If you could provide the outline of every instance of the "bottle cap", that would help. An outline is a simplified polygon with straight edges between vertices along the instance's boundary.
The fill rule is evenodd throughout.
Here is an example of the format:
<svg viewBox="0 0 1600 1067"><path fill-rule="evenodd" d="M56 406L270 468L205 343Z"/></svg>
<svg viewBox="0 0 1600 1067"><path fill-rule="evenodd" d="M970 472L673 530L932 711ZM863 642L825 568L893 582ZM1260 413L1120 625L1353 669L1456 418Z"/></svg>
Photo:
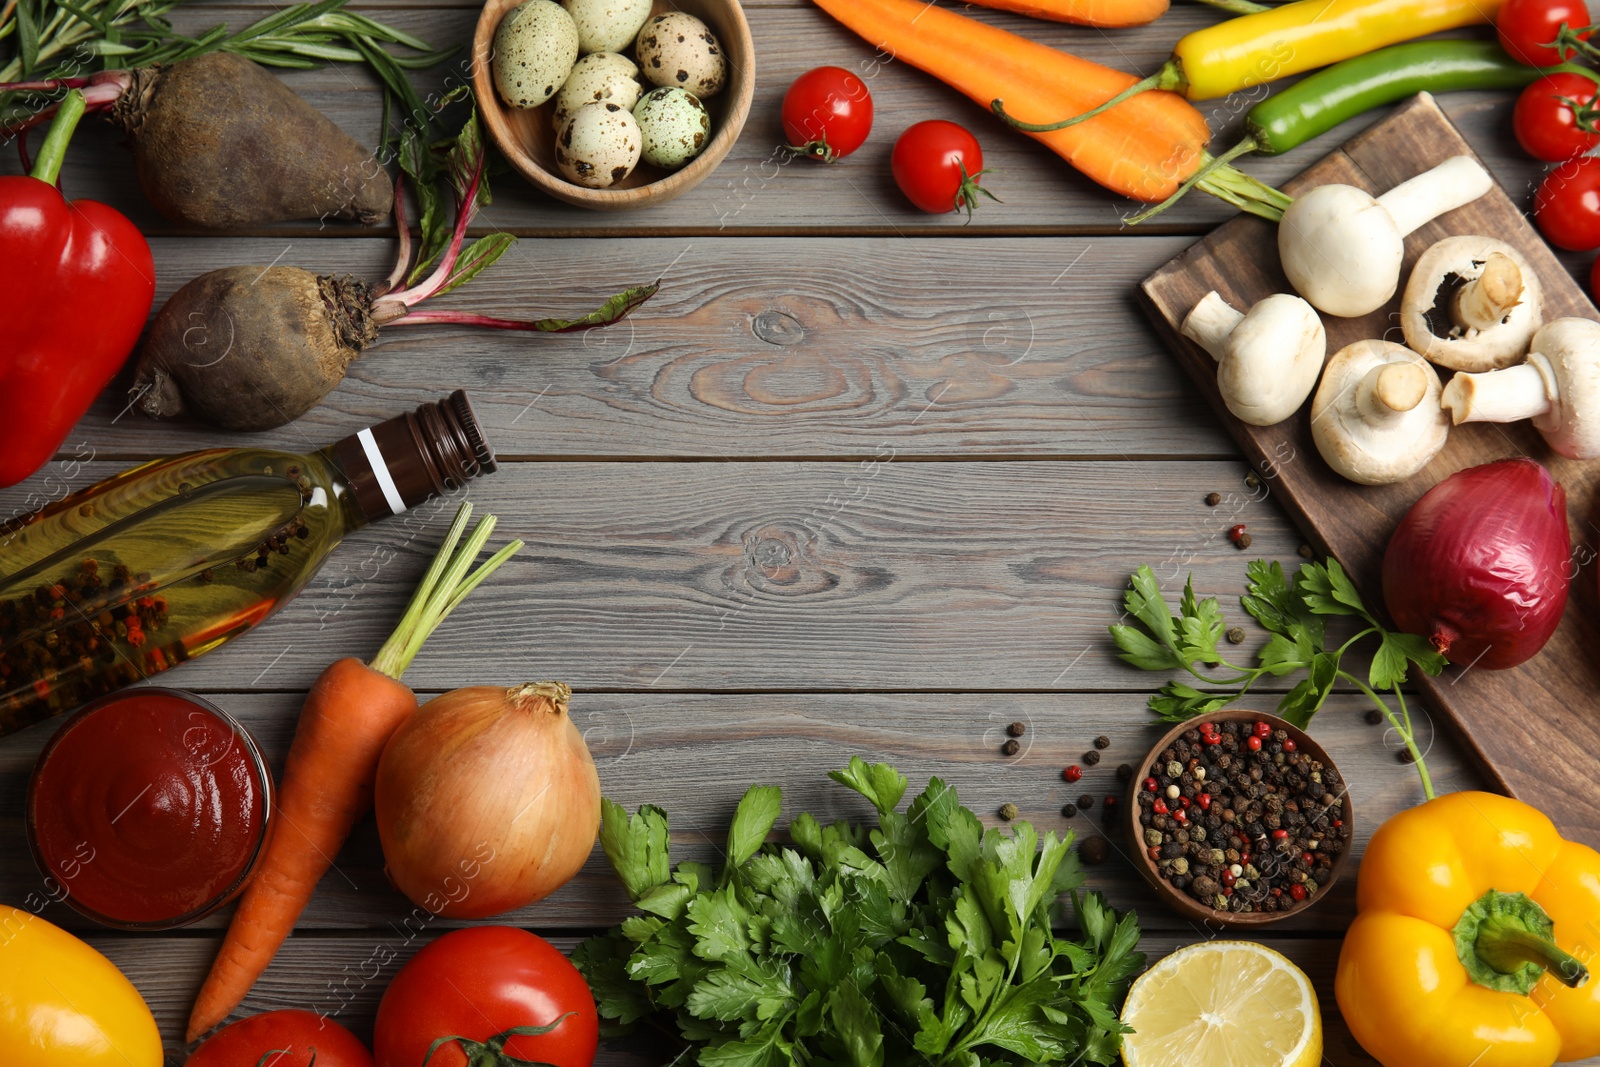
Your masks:
<svg viewBox="0 0 1600 1067"><path fill-rule="evenodd" d="M442 400L426 404L339 441L333 451L362 511L370 521L398 514L435 496L458 490L470 479L497 469L495 458L465 391L457 390Z"/></svg>

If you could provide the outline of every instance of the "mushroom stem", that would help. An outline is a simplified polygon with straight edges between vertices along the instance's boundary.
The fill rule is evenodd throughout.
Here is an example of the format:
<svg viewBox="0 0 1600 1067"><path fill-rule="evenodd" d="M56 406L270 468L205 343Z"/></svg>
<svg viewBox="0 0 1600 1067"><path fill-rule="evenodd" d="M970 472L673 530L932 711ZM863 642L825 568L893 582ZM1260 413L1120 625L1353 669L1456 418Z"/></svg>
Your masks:
<svg viewBox="0 0 1600 1067"><path fill-rule="evenodd" d="M1217 362L1223 359L1228 338L1236 326L1244 319L1245 315L1232 307L1214 289L1200 300L1184 319L1181 328L1182 333L1205 349Z"/></svg>
<svg viewBox="0 0 1600 1067"><path fill-rule="evenodd" d="M1493 183L1485 169L1472 156L1455 156L1436 167L1404 182L1375 199L1390 214L1402 238L1437 217L1473 201L1488 192Z"/></svg>
<svg viewBox="0 0 1600 1067"><path fill-rule="evenodd" d="M1484 262L1481 273L1458 290L1451 310L1454 321L1462 328L1483 331L1500 324L1511 310L1521 302L1523 291L1522 273L1516 262L1502 252L1491 252Z"/></svg>
<svg viewBox="0 0 1600 1067"><path fill-rule="evenodd" d="M1393 419L1416 408L1427 392L1429 382L1426 370L1416 363L1387 363L1370 369L1357 385L1356 403L1364 418L1373 423Z"/></svg>
<svg viewBox="0 0 1600 1067"><path fill-rule="evenodd" d="M1532 352L1525 363L1510 368L1479 373L1456 373L1441 396L1441 406L1449 412L1455 425L1469 422L1511 423L1539 416L1550 410L1559 392L1547 357Z"/></svg>

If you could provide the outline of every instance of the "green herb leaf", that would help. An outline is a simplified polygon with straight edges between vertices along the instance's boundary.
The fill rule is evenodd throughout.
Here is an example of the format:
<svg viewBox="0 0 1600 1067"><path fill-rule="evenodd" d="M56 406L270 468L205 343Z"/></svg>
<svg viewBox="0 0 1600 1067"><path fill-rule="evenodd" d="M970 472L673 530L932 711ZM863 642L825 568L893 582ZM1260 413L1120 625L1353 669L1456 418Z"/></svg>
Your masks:
<svg viewBox="0 0 1600 1067"><path fill-rule="evenodd" d="M622 806L603 797L600 843L632 900L637 902L659 886L669 883L671 876L669 857L670 838L667 813L658 807L644 804L635 816L630 817Z"/></svg>
<svg viewBox="0 0 1600 1067"><path fill-rule="evenodd" d="M754 785L748 789L735 812L729 831L727 847L727 863L729 868L740 868L761 848L781 813L782 793L777 786Z"/></svg>
<svg viewBox="0 0 1600 1067"><path fill-rule="evenodd" d="M904 794L907 784L906 778L888 764L869 764L860 757L852 757L847 768L829 773L829 777L866 797L881 814L894 811Z"/></svg>
<svg viewBox="0 0 1600 1067"><path fill-rule="evenodd" d="M1157 642L1176 653L1176 623L1161 593L1158 580L1149 566L1140 566L1130 578L1130 587L1123 598L1126 611L1144 625L1148 632Z"/></svg>

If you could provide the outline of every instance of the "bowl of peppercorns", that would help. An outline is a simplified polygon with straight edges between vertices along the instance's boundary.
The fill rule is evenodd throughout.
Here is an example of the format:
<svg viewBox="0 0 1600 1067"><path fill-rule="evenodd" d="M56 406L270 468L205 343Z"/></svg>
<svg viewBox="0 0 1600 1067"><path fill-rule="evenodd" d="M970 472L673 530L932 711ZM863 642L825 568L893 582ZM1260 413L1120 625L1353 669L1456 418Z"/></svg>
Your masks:
<svg viewBox="0 0 1600 1067"><path fill-rule="evenodd" d="M1227 926L1260 926L1300 912L1325 897L1344 867L1354 837L1353 809L1343 778L1325 750L1300 729L1272 714L1231 708L1179 725L1163 737L1136 770L1130 785L1127 819L1136 867L1160 896L1183 916Z"/></svg>

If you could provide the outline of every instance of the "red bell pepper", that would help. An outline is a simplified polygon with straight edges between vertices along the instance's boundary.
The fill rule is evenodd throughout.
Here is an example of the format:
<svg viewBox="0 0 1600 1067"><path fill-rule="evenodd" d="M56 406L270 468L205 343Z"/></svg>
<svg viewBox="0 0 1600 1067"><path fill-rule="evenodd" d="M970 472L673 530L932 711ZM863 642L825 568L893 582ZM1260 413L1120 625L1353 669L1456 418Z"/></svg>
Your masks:
<svg viewBox="0 0 1600 1067"><path fill-rule="evenodd" d="M68 141L85 110L83 95L74 89L63 101L29 176L0 176L0 292L5 340L0 345L0 487L23 480L47 462L132 350L149 315L155 290L153 257L145 239L125 216L103 204L89 200L68 201L55 185Z"/></svg>

